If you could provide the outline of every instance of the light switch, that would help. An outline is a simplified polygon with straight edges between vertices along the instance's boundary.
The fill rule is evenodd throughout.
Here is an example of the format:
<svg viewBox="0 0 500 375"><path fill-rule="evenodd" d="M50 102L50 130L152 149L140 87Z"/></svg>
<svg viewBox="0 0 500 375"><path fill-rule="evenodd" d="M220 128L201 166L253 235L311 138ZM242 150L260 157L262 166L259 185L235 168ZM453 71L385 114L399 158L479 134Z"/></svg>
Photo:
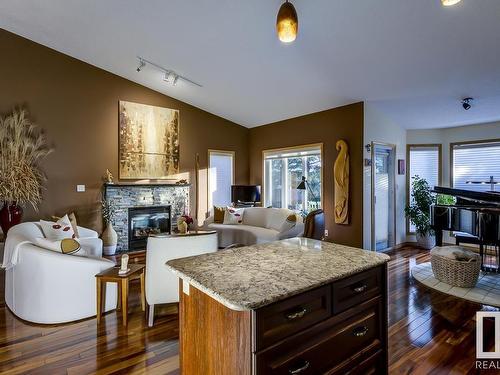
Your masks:
<svg viewBox="0 0 500 375"><path fill-rule="evenodd" d="M76 191L79 192L85 192L86 188L86 186L84 185L77 185L76 187Z"/></svg>

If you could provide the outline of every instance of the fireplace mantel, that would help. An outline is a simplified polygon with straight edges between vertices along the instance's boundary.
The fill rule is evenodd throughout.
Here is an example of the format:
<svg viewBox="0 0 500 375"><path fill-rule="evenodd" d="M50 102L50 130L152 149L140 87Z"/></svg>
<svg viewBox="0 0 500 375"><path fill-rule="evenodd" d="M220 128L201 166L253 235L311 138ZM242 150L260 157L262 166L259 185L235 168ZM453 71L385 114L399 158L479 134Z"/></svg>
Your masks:
<svg viewBox="0 0 500 375"><path fill-rule="evenodd" d="M118 240L117 251L127 251L129 246L128 229L129 231L128 212L129 208L139 207L167 205L171 206L171 218L172 230L176 227L177 217L190 212L190 184L160 183L122 183L104 183L104 199L113 204L116 209L116 213L112 223L118 235Z"/></svg>

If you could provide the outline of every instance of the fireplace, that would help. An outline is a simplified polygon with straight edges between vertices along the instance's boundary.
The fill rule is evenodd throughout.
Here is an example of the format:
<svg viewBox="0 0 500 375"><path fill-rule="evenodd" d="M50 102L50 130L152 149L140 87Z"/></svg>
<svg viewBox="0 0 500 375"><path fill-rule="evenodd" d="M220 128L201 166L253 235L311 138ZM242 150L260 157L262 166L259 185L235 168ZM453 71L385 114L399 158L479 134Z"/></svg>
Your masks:
<svg viewBox="0 0 500 375"><path fill-rule="evenodd" d="M132 207L128 209L128 221L129 225L128 238L128 250L142 250L146 249L147 237L152 234L167 233L171 233L171 205L166 206L156 206Z"/></svg>

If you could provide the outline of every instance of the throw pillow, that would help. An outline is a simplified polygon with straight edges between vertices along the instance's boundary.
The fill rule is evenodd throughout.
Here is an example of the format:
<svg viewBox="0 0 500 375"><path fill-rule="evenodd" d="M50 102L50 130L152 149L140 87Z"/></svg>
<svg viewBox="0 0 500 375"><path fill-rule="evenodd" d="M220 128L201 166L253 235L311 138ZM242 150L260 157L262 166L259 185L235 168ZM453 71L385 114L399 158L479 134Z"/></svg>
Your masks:
<svg viewBox="0 0 500 375"><path fill-rule="evenodd" d="M40 224L43 232L46 238L50 240L61 240L65 238L75 238L76 236L70 221L67 214L65 216L55 222L40 220Z"/></svg>
<svg viewBox="0 0 500 375"><path fill-rule="evenodd" d="M281 228L280 233L285 232L291 229L296 226L297 222L297 215L295 214L290 214L285 220Z"/></svg>
<svg viewBox="0 0 500 375"><path fill-rule="evenodd" d="M225 207L220 207L214 206L214 223L223 224L224 220L225 212Z"/></svg>
<svg viewBox="0 0 500 375"><path fill-rule="evenodd" d="M232 207L228 207L225 211L224 219L223 224L232 225L237 225L242 224L243 220L244 209L243 208L237 209Z"/></svg>
<svg viewBox="0 0 500 375"><path fill-rule="evenodd" d="M78 228L76 216L74 213L75 212L71 212L68 216L70 222L75 234L75 238L79 238ZM52 216L53 221L57 221L61 219L61 217L56 216Z"/></svg>

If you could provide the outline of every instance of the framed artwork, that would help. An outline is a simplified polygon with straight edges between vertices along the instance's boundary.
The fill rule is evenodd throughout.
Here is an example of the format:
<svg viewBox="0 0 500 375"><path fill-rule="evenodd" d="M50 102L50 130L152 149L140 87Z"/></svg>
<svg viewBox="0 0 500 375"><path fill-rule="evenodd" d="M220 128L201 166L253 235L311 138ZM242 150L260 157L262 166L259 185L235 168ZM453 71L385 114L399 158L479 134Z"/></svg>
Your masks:
<svg viewBox="0 0 500 375"><path fill-rule="evenodd" d="M179 111L172 109L136 103L124 101L119 101L119 179L166 179L175 174L179 173Z"/></svg>
<svg viewBox="0 0 500 375"><path fill-rule="evenodd" d="M405 174L406 164L404 159L398 159L398 175L403 175Z"/></svg>

